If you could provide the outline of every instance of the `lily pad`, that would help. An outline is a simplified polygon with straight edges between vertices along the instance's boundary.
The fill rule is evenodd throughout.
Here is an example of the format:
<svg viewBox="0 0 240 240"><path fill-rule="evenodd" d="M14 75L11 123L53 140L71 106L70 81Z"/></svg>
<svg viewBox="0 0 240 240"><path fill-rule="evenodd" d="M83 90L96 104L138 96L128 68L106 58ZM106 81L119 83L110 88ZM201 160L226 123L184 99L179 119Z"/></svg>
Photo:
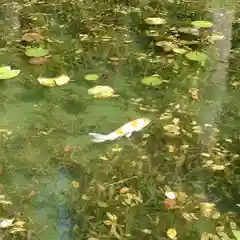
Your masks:
<svg viewBox="0 0 240 240"><path fill-rule="evenodd" d="M3 80L13 78L20 74L20 70L12 70L10 66L3 66L5 67L0 67L0 80Z"/></svg>
<svg viewBox="0 0 240 240"><path fill-rule="evenodd" d="M70 78L66 75L64 74L60 76L55 78L46 78L40 77L37 79L38 81L41 85L50 87L51 86L61 86L67 84L70 80Z"/></svg>
<svg viewBox="0 0 240 240"><path fill-rule="evenodd" d="M186 53L185 57L186 55L186 59L187 57L189 60L196 61L205 61L208 57L208 55L207 54L195 51L191 51L191 52Z"/></svg>
<svg viewBox="0 0 240 240"><path fill-rule="evenodd" d="M237 240L240 240L240 231L238 230L232 230L233 234Z"/></svg>
<svg viewBox="0 0 240 240"><path fill-rule="evenodd" d="M96 74L88 74L84 76L84 79L88 81L94 81L98 80L99 76Z"/></svg>
<svg viewBox="0 0 240 240"><path fill-rule="evenodd" d="M106 86L96 86L94 87L89 89L88 91L89 95L91 95L95 97L96 98L105 98L112 97L114 93L114 89L110 88L112 87Z"/></svg>
<svg viewBox="0 0 240 240"><path fill-rule="evenodd" d="M141 81L142 84L148 85L155 86L159 85L163 83L163 80L160 76L154 75L150 76L148 76L143 78Z"/></svg>
<svg viewBox="0 0 240 240"><path fill-rule="evenodd" d="M45 56L49 54L49 51L46 49L40 47L38 48L30 48L25 51L25 54L30 57L41 57Z"/></svg>
<svg viewBox="0 0 240 240"><path fill-rule="evenodd" d="M209 28L213 27L214 24L212 22L206 21L194 21L191 23L194 27L201 28Z"/></svg>
<svg viewBox="0 0 240 240"><path fill-rule="evenodd" d="M149 17L145 19L145 21L147 24L154 25L159 25L166 24L166 20L162 18L158 17Z"/></svg>

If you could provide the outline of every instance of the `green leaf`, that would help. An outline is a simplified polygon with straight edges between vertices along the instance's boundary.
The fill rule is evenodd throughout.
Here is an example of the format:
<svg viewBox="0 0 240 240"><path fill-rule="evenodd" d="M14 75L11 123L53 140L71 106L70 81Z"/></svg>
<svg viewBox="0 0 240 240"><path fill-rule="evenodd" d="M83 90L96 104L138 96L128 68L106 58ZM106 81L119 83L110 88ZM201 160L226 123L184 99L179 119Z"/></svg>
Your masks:
<svg viewBox="0 0 240 240"><path fill-rule="evenodd" d="M98 80L99 76L96 74L88 74L84 76L84 79L88 81L94 81Z"/></svg>
<svg viewBox="0 0 240 240"><path fill-rule="evenodd" d="M186 55L186 59L187 57L189 60L196 61L204 61L208 58L207 54L195 51L191 51L191 52L186 53L185 57Z"/></svg>
<svg viewBox="0 0 240 240"><path fill-rule="evenodd" d="M194 21L191 23L194 27L201 28L209 28L213 27L214 24L212 22L204 21Z"/></svg>
<svg viewBox="0 0 240 240"><path fill-rule="evenodd" d="M232 230L233 234L237 240L240 240L240 231L238 230Z"/></svg>
<svg viewBox="0 0 240 240"><path fill-rule="evenodd" d="M141 81L142 84L148 85L155 86L159 85L163 83L163 79L159 76L155 75L151 75L153 76L144 77Z"/></svg>
<svg viewBox="0 0 240 240"><path fill-rule="evenodd" d="M10 79L11 78L15 77L20 74L20 70L11 70L11 67L9 66L3 66L5 67L0 67L0 80Z"/></svg>
<svg viewBox="0 0 240 240"><path fill-rule="evenodd" d="M149 17L145 19L145 21L147 24L158 25L165 24L166 22L166 20L162 18L156 17Z"/></svg>
<svg viewBox="0 0 240 240"><path fill-rule="evenodd" d="M30 48L25 51L25 54L30 57L41 57L45 56L49 54L49 51L46 49L40 47L38 48Z"/></svg>

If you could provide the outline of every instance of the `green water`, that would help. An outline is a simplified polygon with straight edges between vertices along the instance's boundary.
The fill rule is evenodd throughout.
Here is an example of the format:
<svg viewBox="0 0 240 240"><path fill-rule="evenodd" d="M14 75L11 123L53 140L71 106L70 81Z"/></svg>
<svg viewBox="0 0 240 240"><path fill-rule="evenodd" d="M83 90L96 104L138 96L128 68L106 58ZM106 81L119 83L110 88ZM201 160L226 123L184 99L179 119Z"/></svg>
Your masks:
<svg viewBox="0 0 240 240"><path fill-rule="evenodd" d="M176 239L234 239L233 231L239 229L240 196L239 159L240 128L239 81L239 7L234 2L222 9L224 21L217 6L223 2L185 1L83 1L22 1L16 2L2 1L0 12L0 65L22 70L17 77L0 81L0 166L2 171L0 178L0 191L13 205L0 207L0 218L13 218L26 222L23 231L11 233L12 228L0 229L2 239L66 240L79 239L93 240L104 239L168 239L167 230L173 228L177 231ZM146 117L152 120L148 126L128 139L124 138L111 142L93 144L88 132L109 133L131 120ZM194 50L205 53L209 56L205 62L191 61L182 54L155 46L158 41L171 42L188 51ZM26 48L39 46L49 50L49 61L41 65L29 64L29 57L25 55ZM177 31L182 27L190 27L193 20L214 21L214 29L204 31L198 36ZM97 85L111 86L118 96L104 99L95 99L88 94L88 89ZM64 86L44 87L37 81L37 77L55 77L67 74L72 80ZM142 77L158 74L164 80L161 85L153 87L141 84ZM21 40L26 32L38 33L45 38L39 42L29 42ZM143 20L148 17L160 17L167 20L164 25L149 25ZM167 208L165 194L172 190L177 196L172 209ZM209 40L213 30L224 33L227 38L214 42ZM201 207L205 202L216 204L209 216ZM99 75L98 81L86 81L83 76L93 73ZM108 212L117 216L117 224L104 222L109 219ZM166 129L169 124L180 128L170 136ZM146 36L147 28L159 33L158 37ZM79 188L73 188L72 180L79 182ZM197 97L192 93L195 89L199 90ZM123 193L122 187L128 188L127 193Z"/></svg>

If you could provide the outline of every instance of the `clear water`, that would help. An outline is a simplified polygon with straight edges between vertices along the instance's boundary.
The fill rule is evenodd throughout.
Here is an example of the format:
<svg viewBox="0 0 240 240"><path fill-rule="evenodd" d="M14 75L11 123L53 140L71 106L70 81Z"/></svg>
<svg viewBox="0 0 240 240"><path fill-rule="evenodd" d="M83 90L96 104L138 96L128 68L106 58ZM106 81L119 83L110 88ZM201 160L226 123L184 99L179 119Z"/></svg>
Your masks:
<svg viewBox="0 0 240 240"><path fill-rule="evenodd" d="M0 127L1 133L0 166L3 171L0 177L1 193L13 202L10 208L4 207L0 212L3 218L14 217L26 222L27 231L11 234L6 230L0 232L3 239L70 239L167 239L167 229L176 228L179 239L204 239L204 233L212 234L217 239L233 239L231 222L238 224L239 205L239 150L240 110L238 102L239 96L239 60L238 11L237 4L232 3L219 10L220 2L206 3L199 1L184 2L178 1L138 1L122 2L110 1L23 1L15 2L3 1L1 11L0 63L22 71L18 77L0 81ZM145 116L152 120L151 124L130 138L99 144L92 143L88 132L109 133L128 121ZM183 55L154 46L156 41L176 42L182 48L181 41L189 41L185 48L207 53L209 57L204 63L189 60ZM32 65L24 53L27 46L40 46L49 50L51 57L48 63L41 65ZM204 31L201 36L178 33L179 28L189 26L193 20L207 20L216 23L212 30ZM106 99L95 99L88 95L88 89L96 85L106 85L114 88L119 97ZM64 86L42 87L37 80L38 76L54 77L65 73L73 80ZM182 202L178 199L177 207L169 210L164 203L165 193L169 189L179 195L183 192L188 195L188 200ZM155 87L143 85L140 79L157 73L165 80L163 84ZM215 203L218 217L207 217L198 209L202 202ZM107 212L115 214L121 227L115 235L103 221L108 219ZM125 195L118 192L124 187L128 187L131 194L140 197L142 201L135 201L136 206L123 204ZM21 41L25 32L37 32L46 38L41 43ZM153 16L166 19L167 23L160 26L148 26L143 19ZM223 32L228 39L210 43L207 38L214 30ZM163 126L177 123L182 131L179 135L169 136ZM95 82L85 81L84 76L90 73L98 74L100 78ZM146 29L159 31L159 37L146 36ZM183 213L195 214L196 219L186 220ZM72 181L80 182L80 188L73 188ZM198 99L190 92L199 89ZM214 170L215 165L225 166L223 170ZM172 117L162 119L168 113ZM203 133L198 132L200 126Z"/></svg>

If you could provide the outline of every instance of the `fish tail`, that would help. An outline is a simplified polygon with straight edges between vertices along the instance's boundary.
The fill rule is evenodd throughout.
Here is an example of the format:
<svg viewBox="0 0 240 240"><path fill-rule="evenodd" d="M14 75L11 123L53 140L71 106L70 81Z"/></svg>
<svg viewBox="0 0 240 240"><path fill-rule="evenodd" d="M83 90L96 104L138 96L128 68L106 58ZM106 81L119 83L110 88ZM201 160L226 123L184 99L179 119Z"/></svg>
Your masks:
<svg viewBox="0 0 240 240"><path fill-rule="evenodd" d="M95 142L104 142L108 140L110 140L108 135L106 135L95 133L89 133L88 135L93 137L92 141Z"/></svg>

